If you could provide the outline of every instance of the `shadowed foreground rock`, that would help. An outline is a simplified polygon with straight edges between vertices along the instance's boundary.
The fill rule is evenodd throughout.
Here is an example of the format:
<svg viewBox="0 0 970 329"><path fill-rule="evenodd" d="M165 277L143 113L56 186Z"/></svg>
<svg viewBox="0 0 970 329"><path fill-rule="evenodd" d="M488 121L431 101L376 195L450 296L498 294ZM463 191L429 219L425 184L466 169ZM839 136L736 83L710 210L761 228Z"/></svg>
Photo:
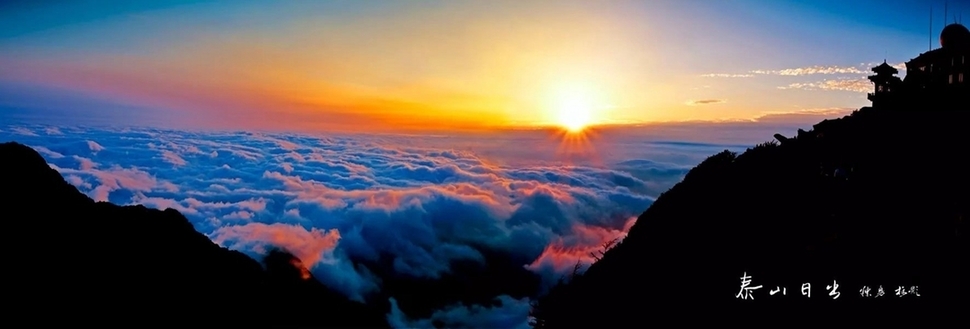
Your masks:
<svg viewBox="0 0 970 329"><path fill-rule="evenodd" d="M272 251L262 265L244 254L222 248L194 229L184 216L172 209L163 211L137 206L122 207L107 203L96 203L67 183L35 150L17 143L0 143L0 216L5 224L3 296L7 318L33 325L56 324L73 326L100 325L149 326L153 324L238 326L268 328L299 327L387 327L384 317L388 305L365 306L351 301L324 286L299 267L299 260L283 251Z"/></svg>
<svg viewBox="0 0 970 329"><path fill-rule="evenodd" d="M787 327L815 324L833 326L860 324L874 328L884 323L896 328L913 321L919 327L966 326L968 322L970 256L967 252L967 218L970 201L970 138L966 133L970 111L929 111L915 105L911 111L865 108L843 118L821 122L811 131L759 145L739 155L726 151L712 156L690 171L683 181L662 195L639 218L626 239L585 272L553 290L535 305L536 328L683 327L699 324ZM750 275L753 299L740 299L743 274ZM896 296L899 286L918 293ZM809 283L811 296L802 296L803 283ZM870 287L869 297L862 297L865 286ZM876 297L880 284L886 295Z"/></svg>

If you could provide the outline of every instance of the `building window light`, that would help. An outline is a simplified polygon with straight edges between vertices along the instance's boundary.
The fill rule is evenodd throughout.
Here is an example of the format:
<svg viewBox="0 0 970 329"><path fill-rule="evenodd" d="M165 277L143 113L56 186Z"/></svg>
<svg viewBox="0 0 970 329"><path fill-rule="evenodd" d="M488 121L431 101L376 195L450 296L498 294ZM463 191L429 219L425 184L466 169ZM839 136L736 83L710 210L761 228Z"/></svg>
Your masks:
<svg viewBox="0 0 970 329"><path fill-rule="evenodd" d="M954 80L954 78L953 74L950 74L949 77L949 84L953 84Z"/></svg>
<svg viewBox="0 0 970 329"><path fill-rule="evenodd" d="M963 73L959 73L958 78L958 82L964 82L964 75Z"/></svg>

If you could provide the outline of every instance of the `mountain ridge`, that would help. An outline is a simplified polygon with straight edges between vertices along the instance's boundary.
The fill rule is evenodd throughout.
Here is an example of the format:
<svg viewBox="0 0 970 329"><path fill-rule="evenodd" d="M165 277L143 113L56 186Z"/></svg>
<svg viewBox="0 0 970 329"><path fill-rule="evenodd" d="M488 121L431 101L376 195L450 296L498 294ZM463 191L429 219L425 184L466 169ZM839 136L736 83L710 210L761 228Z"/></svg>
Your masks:
<svg viewBox="0 0 970 329"><path fill-rule="evenodd" d="M780 142L766 142L739 154L725 150L712 156L689 171L682 181L661 195L640 217L625 239L569 284L555 288L534 307L538 327L619 326L669 319L705 323L731 323L730 315L750 311L776 321L815 314L813 319L858 318L858 314L905 315L904 311L923 316L958 310L959 296L969 291L958 279L965 276L965 229L968 194L962 187L969 183L965 158L968 139L959 132L970 116L957 111L895 111L864 108L843 118L823 121L791 138L775 135ZM4 242L12 252L13 278L7 285L7 298L17 303L14 314L21 316L42 308L70 315L79 323L120 324L130 322L117 316L121 312L129 318L175 323L202 322L259 327L386 327L386 304L356 305L323 286L296 265L299 260L283 251L273 251L261 264L246 255L220 247L199 232L177 211L94 202L72 186L33 149L17 143L0 143L0 206L14 231L43 233L41 243L31 243L28 233ZM922 299L853 301L849 298L861 284L884 285L891 296L896 284L921 287ZM814 284L813 299L765 303L771 288L784 286L789 297L801 296L798 285L806 280ZM751 275L753 284L762 286L752 303L736 298L741 275ZM843 286L838 304L826 303L828 281ZM898 241L907 232L916 241ZM155 300L182 301L174 305Z"/></svg>
<svg viewBox="0 0 970 329"><path fill-rule="evenodd" d="M682 181L664 193L640 216L626 238L587 270L554 289L534 305L535 328L602 326L628 326L634 323L666 323L676 321L698 324L752 324L781 325L796 318L801 324L843 319L854 321L900 325L902 320L965 319L947 315L967 306L962 296L967 293L966 223L969 195L964 187L968 182L966 149L970 142L960 131L970 118L966 111L925 110L921 111L863 108L842 118L825 120L791 138L775 135L780 142L765 142L740 154L726 150L711 156L691 170ZM753 300L743 300L742 276L750 276L750 287L761 285ZM864 288L869 286L873 295L882 284L886 298L862 297ZM893 296L899 285L917 291L907 296ZM804 282L809 284L812 296L801 295ZM767 294L776 289L785 293Z"/></svg>
<svg viewBox="0 0 970 329"><path fill-rule="evenodd" d="M324 286L297 265L299 260L283 250L272 250L262 264L246 255L217 245L195 229L185 217L174 209L156 210L139 205L125 206L93 201L64 180L34 149L15 142L0 143L0 189L4 190L0 204L12 232L28 239L30 233L43 235L34 243L26 239L6 239L4 244L11 253L5 296L15 317L25 317L38 311L54 312L57 317L29 319L32 323L57 322L56 318L69 317L74 324L129 325L135 323L210 324L267 327L387 327L384 311L380 306L367 306L353 302Z"/></svg>

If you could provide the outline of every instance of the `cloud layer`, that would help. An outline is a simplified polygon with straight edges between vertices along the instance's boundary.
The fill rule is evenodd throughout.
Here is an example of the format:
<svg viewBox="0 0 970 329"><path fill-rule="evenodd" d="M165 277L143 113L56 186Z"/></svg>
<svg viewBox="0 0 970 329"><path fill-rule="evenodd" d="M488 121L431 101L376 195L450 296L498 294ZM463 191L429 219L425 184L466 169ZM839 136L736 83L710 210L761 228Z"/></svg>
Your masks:
<svg viewBox="0 0 970 329"><path fill-rule="evenodd" d="M782 89L824 90L833 91L847 91L861 93L867 93L872 91L872 83L865 78L872 73L870 69L882 63L863 63L856 66L838 66L830 65L826 66L820 65L805 67L774 70L753 70L746 73L735 74L721 73L703 74L702 77L715 78L749 78L759 76L780 76L797 77L821 75L842 75L834 79L825 79L813 81L795 82L777 88ZM905 63L889 64L900 71L901 77L905 74Z"/></svg>
<svg viewBox="0 0 970 329"><path fill-rule="evenodd" d="M856 66L817 65L813 66L774 70L752 70L746 73L738 74L717 73L701 75L704 77L725 78L752 77L759 75L771 75L794 76L844 74L859 75L866 75L871 74L871 68L882 63L862 63ZM905 63L889 64L903 73L905 70Z"/></svg>
<svg viewBox="0 0 970 329"><path fill-rule="evenodd" d="M446 328L493 328L526 329L533 328L521 319L528 318L531 307L528 299L517 299L505 295L495 298L495 304L487 306L481 305L473 305L469 306L457 304L436 312L428 319L411 319L402 313L395 300L391 300L392 309L387 318L390 325L396 328L438 328L434 324L439 324Z"/></svg>
<svg viewBox="0 0 970 329"><path fill-rule="evenodd" d="M485 262L487 252L509 253L523 267L550 283L577 264L591 262L590 255L606 241L622 238L637 216L652 203L654 196L682 178L690 166L720 147L701 144L655 143L651 148L662 161L636 156L613 156L599 166L570 164L541 158L529 165L508 166L499 154L485 158L470 149L436 147L452 143L433 136L317 136L247 133L203 133L149 129L101 129L70 127L18 126L0 128L0 140L15 140L33 147L72 184L95 200L176 209L216 242L258 257L272 247L283 247L298 256L322 282L358 301L382 289L383 274L430 280L451 273L455 262ZM414 319L401 312L395 299L389 319L406 326L424 326L436 320L457 327L472 320L477 325L512 326L526 322L528 301L499 294L497 305L455 306L436 311L430 319ZM516 158L524 150L506 150L504 154ZM507 149L507 141L494 141L499 149ZM601 141L603 149L610 149L609 141ZM529 145L529 139L523 138L519 145Z"/></svg>
<svg viewBox="0 0 970 329"><path fill-rule="evenodd" d="M779 89L793 89L816 90L825 90L848 91L862 93L867 93L872 92L873 87L871 82L865 78L841 78L837 79L828 79L817 82L801 83L793 83L786 86L780 86Z"/></svg>

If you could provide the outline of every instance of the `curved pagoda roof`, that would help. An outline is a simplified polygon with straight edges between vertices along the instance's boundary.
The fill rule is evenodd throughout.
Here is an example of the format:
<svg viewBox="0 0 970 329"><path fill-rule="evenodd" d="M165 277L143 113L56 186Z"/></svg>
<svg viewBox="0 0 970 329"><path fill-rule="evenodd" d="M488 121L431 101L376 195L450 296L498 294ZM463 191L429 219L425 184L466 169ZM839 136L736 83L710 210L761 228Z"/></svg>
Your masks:
<svg viewBox="0 0 970 329"><path fill-rule="evenodd" d="M872 68L872 71L878 74L887 74L891 75L894 74L898 74L898 70L894 67L890 65L884 60L884 62L876 67Z"/></svg>

